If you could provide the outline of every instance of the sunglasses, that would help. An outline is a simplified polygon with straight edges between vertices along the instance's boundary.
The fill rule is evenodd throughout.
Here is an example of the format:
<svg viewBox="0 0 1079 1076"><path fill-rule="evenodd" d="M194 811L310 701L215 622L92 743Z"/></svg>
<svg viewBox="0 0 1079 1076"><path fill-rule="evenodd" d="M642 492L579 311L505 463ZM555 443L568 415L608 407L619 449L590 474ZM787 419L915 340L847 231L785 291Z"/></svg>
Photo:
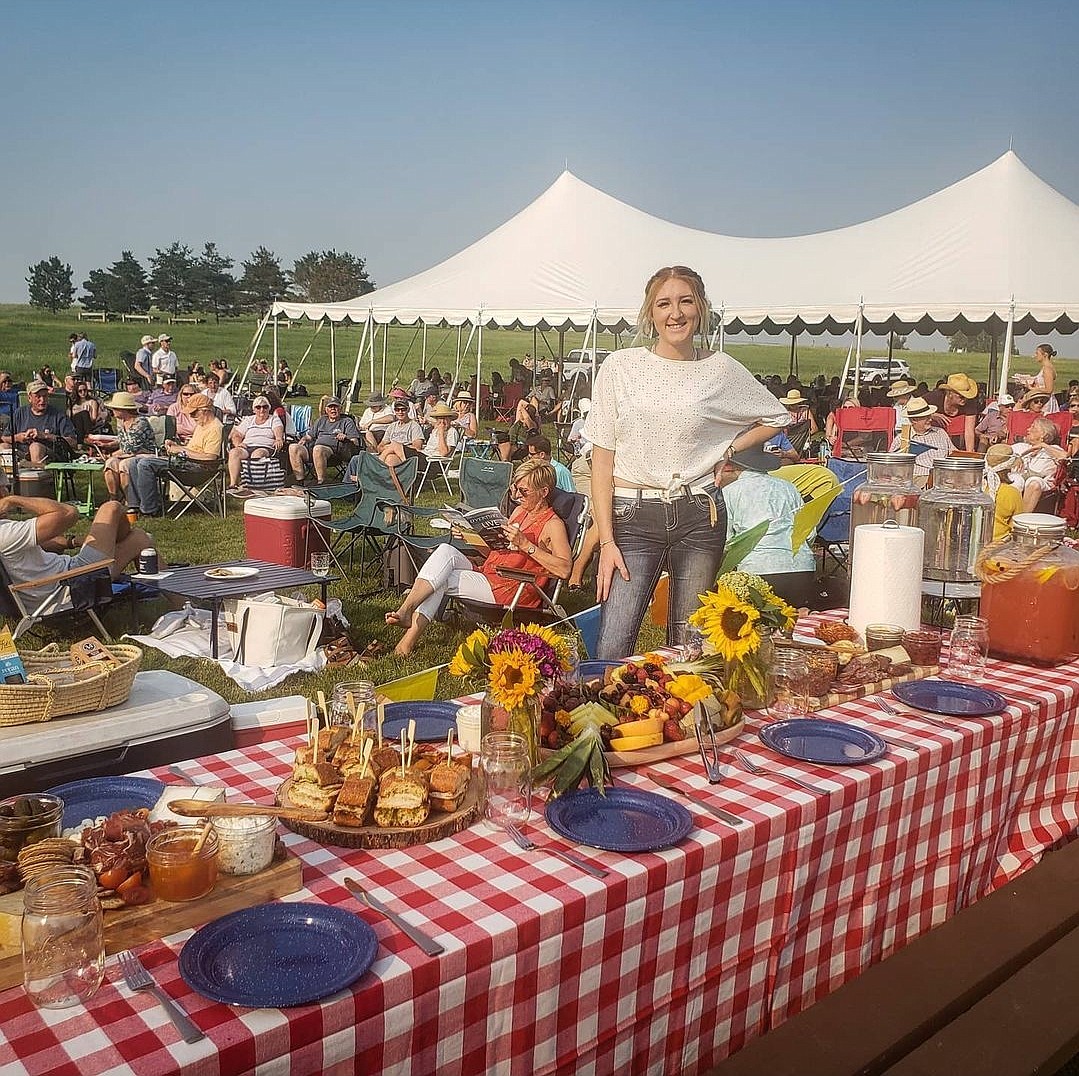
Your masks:
<svg viewBox="0 0 1079 1076"><path fill-rule="evenodd" d="M270 410L269 405L254 405L254 410Z"/></svg>
<svg viewBox="0 0 1079 1076"><path fill-rule="evenodd" d="M179 394L183 397L191 397L197 394L191 391L186 391Z"/></svg>

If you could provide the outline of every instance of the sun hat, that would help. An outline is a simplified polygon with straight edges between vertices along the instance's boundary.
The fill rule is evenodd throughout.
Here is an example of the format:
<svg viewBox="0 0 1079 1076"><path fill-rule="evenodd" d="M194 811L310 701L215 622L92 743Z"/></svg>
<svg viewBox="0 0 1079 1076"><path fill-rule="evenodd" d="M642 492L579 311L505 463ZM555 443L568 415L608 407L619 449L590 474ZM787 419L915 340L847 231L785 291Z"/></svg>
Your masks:
<svg viewBox="0 0 1079 1076"><path fill-rule="evenodd" d="M797 406L806 402L806 398L801 395L797 390L793 389L778 401L786 407L792 407Z"/></svg>
<svg viewBox="0 0 1079 1076"><path fill-rule="evenodd" d="M935 405L929 403L924 399L920 397L913 397L908 403L906 407L906 414L908 419L921 418L925 418L937 413L938 409Z"/></svg>
<svg viewBox="0 0 1079 1076"><path fill-rule="evenodd" d="M163 333L158 336L157 340L159 343L162 342L171 341L171 337L168 333Z"/></svg>
<svg viewBox="0 0 1079 1076"><path fill-rule="evenodd" d="M998 406L1014 406L1016 402L1012 395L1005 393L998 396L997 401Z"/></svg>
<svg viewBox="0 0 1079 1076"><path fill-rule="evenodd" d="M1046 401L1050 398L1050 393L1043 390L1034 389L1025 394L1021 401L1021 405L1027 405L1032 402L1037 400Z"/></svg>
<svg viewBox="0 0 1079 1076"><path fill-rule="evenodd" d="M955 392L965 399L972 399L979 394L977 383L964 373L956 373L948 376L944 386L947 390Z"/></svg>
<svg viewBox="0 0 1079 1076"><path fill-rule="evenodd" d="M733 464L745 470L764 473L774 471L782 465L782 461L777 453L765 451L762 447L754 446L731 454L728 458Z"/></svg>
<svg viewBox="0 0 1079 1076"><path fill-rule="evenodd" d="M183 403L183 409L187 414L192 415L198 410L208 408L212 408L212 402L209 397L201 393L196 393L186 399Z"/></svg>
<svg viewBox="0 0 1079 1076"><path fill-rule="evenodd" d="M385 397L379 392L374 392L369 397L367 401L368 406L381 406L385 404Z"/></svg>
<svg viewBox="0 0 1079 1076"><path fill-rule="evenodd" d="M427 412L427 417L432 419L447 418L453 419L457 417L456 412L449 406L443 402L439 402Z"/></svg>
<svg viewBox="0 0 1079 1076"><path fill-rule="evenodd" d="M143 346L147 345L151 343L155 342L155 338L151 335L147 334L142 336L140 343Z"/></svg>
<svg viewBox="0 0 1079 1076"><path fill-rule="evenodd" d="M105 405L112 410L138 411L140 406L133 394L125 391L117 391Z"/></svg>
<svg viewBox="0 0 1079 1076"><path fill-rule="evenodd" d="M407 391L401 388L393 388L390 393L390 397L396 399L404 399L406 400L410 397Z"/></svg>
<svg viewBox="0 0 1079 1076"><path fill-rule="evenodd" d="M474 399L472 395L469 391L465 390L465 391L458 392L455 398L456 400L473 401Z"/></svg>
<svg viewBox="0 0 1079 1076"><path fill-rule="evenodd" d="M323 406L341 406L341 402L339 398L335 396L328 396L323 402Z"/></svg>
<svg viewBox="0 0 1079 1076"><path fill-rule="evenodd" d="M1000 471L1010 468L1018 459L1011 446L1006 444L996 444L989 447L985 456L985 466L994 471Z"/></svg>
<svg viewBox="0 0 1079 1076"><path fill-rule="evenodd" d="M33 380L28 385L26 390L28 395L40 393L47 393L50 391L48 385L44 382L40 380Z"/></svg>
<svg viewBox="0 0 1079 1076"><path fill-rule="evenodd" d="M900 380L891 385L886 395L889 398L897 398L906 395L912 395L917 389L916 385L905 380Z"/></svg>

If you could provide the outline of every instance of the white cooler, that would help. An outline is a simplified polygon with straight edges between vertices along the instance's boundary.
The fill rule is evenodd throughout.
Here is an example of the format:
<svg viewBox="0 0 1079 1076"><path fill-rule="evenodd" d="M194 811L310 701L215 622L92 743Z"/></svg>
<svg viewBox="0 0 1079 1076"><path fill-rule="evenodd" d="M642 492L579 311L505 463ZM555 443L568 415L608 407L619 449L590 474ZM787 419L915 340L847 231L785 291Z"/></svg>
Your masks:
<svg viewBox="0 0 1079 1076"><path fill-rule="evenodd" d="M302 496L272 496L247 499L244 504L246 555L249 559L265 561L298 568L307 567L311 553L327 550L324 534L311 520L329 521L331 514L331 503L324 500L314 500L309 511L306 498Z"/></svg>

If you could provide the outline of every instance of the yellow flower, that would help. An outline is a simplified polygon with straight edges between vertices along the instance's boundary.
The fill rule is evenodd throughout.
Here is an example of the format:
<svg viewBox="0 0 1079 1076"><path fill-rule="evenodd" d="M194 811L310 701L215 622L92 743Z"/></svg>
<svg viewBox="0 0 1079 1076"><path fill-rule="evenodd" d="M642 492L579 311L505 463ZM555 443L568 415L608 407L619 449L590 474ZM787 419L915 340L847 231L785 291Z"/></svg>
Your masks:
<svg viewBox="0 0 1079 1076"><path fill-rule="evenodd" d="M636 714L644 714L650 709L651 705L649 700L646 696L640 695L636 695L630 698L629 709Z"/></svg>
<svg viewBox="0 0 1079 1076"><path fill-rule="evenodd" d="M529 624L524 626L522 630L540 638L553 648L564 670L568 670L570 666L569 659L569 647L565 636L560 634L549 627L535 624Z"/></svg>
<svg viewBox="0 0 1079 1076"><path fill-rule="evenodd" d="M740 661L746 654L756 651L760 644L760 636L755 626L760 617L759 610L739 599L735 593L724 586L701 596L701 607L689 617L690 623L700 628L717 652L729 661Z"/></svg>
<svg viewBox="0 0 1079 1076"><path fill-rule="evenodd" d="M664 655L654 652L650 652L643 655L639 664L654 664L660 666L664 666L668 660Z"/></svg>
<svg viewBox="0 0 1079 1076"><path fill-rule="evenodd" d="M693 704L707 697L713 693L711 688L700 676L693 674L678 674L667 683L666 688L669 694L688 703Z"/></svg>
<svg viewBox="0 0 1079 1076"><path fill-rule="evenodd" d="M450 676L465 677L476 674L485 664L486 649L489 641L485 632L480 628L471 633L458 649L450 663L448 669Z"/></svg>
<svg viewBox="0 0 1079 1076"><path fill-rule="evenodd" d="M489 678L489 686L499 704L508 709L513 709L535 694L539 681L539 671L532 657L517 649L502 653L495 653L490 655L491 664Z"/></svg>
<svg viewBox="0 0 1079 1076"><path fill-rule="evenodd" d="M780 626L780 630L789 630L794 626L798 618L798 610L794 607L777 597L774 602L783 620Z"/></svg>

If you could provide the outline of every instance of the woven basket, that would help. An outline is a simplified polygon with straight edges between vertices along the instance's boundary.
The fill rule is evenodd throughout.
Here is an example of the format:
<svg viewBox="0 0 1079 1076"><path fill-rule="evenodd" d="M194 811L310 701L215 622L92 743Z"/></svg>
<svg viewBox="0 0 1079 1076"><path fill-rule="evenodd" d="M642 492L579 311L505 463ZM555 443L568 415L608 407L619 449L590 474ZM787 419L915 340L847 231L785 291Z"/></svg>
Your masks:
<svg viewBox="0 0 1079 1076"><path fill-rule="evenodd" d="M142 650L134 645L110 644L108 649L122 663L110 669L99 663L77 667L73 666L67 649L53 643L39 651L22 653L21 658L29 680L28 684L0 685L0 726L4 727L46 721L58 717L101 710L127 701L142 659ZM77 668L78 679L70 683L56 684L43 673Z"/></svg>

